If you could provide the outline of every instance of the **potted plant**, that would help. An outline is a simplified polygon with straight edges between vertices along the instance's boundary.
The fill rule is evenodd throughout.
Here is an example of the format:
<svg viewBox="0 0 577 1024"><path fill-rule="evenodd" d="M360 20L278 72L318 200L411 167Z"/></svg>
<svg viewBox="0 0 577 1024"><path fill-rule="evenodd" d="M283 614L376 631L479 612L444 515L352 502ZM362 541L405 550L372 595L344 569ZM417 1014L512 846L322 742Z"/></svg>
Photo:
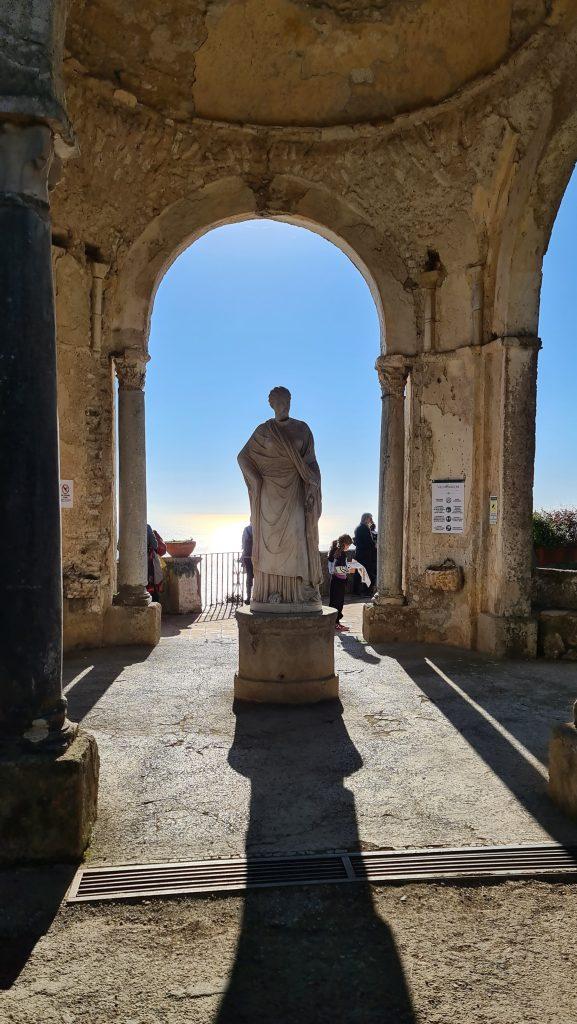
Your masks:
<svg viewBox="0 0 577 1024"><path fill-rule="evenodd" d="M558 509L556 510L540 510L533 513L533 538L538 566L547 566L577 562L577 509Z"/></svg>
<svg viewBox="0 0 577 1024"><path fill-rule="evenodd" d="M184 540L172 540L166 542L166 546L169 553L172 558L186 558L190 556L194 550L196 545L196 541L192 539L188 539Z"/></svg>

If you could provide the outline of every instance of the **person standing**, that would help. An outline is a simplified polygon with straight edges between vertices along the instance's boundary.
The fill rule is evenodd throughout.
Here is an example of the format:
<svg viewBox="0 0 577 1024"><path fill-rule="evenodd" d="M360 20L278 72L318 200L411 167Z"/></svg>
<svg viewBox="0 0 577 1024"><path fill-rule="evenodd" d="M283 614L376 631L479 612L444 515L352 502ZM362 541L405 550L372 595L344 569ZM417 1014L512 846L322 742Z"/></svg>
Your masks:
<svg viewBox="0 0 577 1024"><path fill-rule="evenodd" d="M252 556L253 544L253 534L252 525L250 524L244 528L241 541L242 551L241 560L246 576L246 595L245 604L250 604L254 575Z"/></svg>
<svg viewBox="0 0 577 1024"><path fill-rule="evenodd" d="M330 583L329 606L336 609L338 613L337 618L336 630L340 632L345 628L341 624L347 579L350 571L346 554L352 543L352 539L349 534L344 534L332 543L329 553L328 559L332 566Z"/></svg>
<svg viewBox="0 0 577 1024"><path fill-rule="evenodd" d="M159 533L147 523L147 548L148 570L148 578L147 589L151 596L153 602L160 602L160 594L163 589L163 568L160 560L161 556L165 555L167 550L165 543Z"/></svg>
<svg viewBox="0 0 577 1024"><path fill-rule="evenodd" d="M356 560L364 566L370 578L370 588L361 581L359 574L355 578L355 593L369 593L374 588L377 574L377 538L376 529L372 514L364 513L361 517L360 523L355 530L354 536L355 554Z"/></svg>

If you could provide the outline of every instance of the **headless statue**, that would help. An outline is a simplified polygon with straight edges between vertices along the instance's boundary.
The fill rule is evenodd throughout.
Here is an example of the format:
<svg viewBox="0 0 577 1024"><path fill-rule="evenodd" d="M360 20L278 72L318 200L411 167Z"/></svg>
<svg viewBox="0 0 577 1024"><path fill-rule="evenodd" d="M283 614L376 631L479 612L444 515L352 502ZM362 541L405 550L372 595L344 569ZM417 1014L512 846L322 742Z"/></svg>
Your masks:
<svg viewBox="0 0 577 1024"><path fill-rule="evenodd" d="M287 388L277 387L270 392L269 402L276 415L258 426L239 454L238 461L249 491L253 537L253 559L254 577L251 610L286 612L307 610L316 611L321 609L320 588L322 576L319 552L318 523L322 511L320 471L315 456L313 435L307 424L289 416L291 396Z"/></svg>

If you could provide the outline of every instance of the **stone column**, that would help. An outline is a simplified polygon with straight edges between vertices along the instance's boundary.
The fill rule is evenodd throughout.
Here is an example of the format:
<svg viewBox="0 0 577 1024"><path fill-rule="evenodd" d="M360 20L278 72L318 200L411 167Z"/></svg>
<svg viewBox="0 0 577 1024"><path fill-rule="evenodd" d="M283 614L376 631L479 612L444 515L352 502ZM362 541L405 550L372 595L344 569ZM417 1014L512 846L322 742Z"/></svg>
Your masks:
<svg viewBox="0 0 577 1024"><path fill-rule="evenodd" d="M402 604L404 600L402 589L403 535L404 523L404 443L405 437L404 400L407 369L402 356L380 356L376 363L382 398L379 497L377 590L374 601L379 604Z"/></svg>
<svg viewBox="0 0 577 1024"><path fill-rule="evenodd" d="M0 125L0 235L3 239L0 258L0 474L2 493L2 535L7 555L0 576L3 627L0 648L0 736L5 745L26 745L32 749L66 750L78 729L66 719L66 701L62 695L62 600L55 321L51 260L51 230L47 183L53 152L52 132L46 125Z"/></svg>
<svg viewBox="0 0 577 1024"><path fill-rule="evenodd" d="M372 602L365 604L363 611L363 636L370 644L419 638L417 608L406 604L402 586L405 510L405 386L409 369L402 355L379 356L376 364L382 396L381 441L378 520L378 544L377 589Z"/></svg>
<svg viewBox="0 0 577 1024"><path fill-rule="evenodd" d="M489 391L490 409L485 411L490 417L495 451L490 460L483 513L487 515L489 493L498 497L498 522L489 527L486 543L486 584L482 611L479 617L477 645L480 649L502 655L535 657L537 628L531 613L532 561L533 554L532 523L537 367L540 339L533 337L507 337L493 340L483 350L492 387Z"/></svg>
<svg viewBox="0 0 577 1024"><path fill-rule="evenodd" d="M0 599L2 610L2 636L0 644L0 864L38 860L78 860L87 846L96 812L98 756L95 740L66 718L67 703L62 693L62 589L55 324L51 258L51 231L47 183L53 152L52 130L43 124L0 125L0 425L1 533L7 554L0 575Z"/></svg>
<svg viewBox="0 0 577 1024"><path fill-rule="evenodd" d="M139 349L128 349L113 357L119 384L118 393L119 500L119 540L118 593L114 603L131 607L144 607L150 604L151 599L147 589L147 528L146 467L144 388L148 355Z"/></svg>

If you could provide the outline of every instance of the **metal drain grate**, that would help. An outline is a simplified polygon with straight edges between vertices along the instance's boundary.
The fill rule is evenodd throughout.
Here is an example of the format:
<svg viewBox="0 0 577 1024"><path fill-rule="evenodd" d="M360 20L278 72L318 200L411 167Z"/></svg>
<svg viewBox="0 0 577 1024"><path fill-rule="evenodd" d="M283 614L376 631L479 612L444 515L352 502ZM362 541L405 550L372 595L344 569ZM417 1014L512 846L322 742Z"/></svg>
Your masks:
<svg viewBox="0 0 577 1024"><path fill-rule="evenodd" d="M555 843L535 846L445 848L266 858L217 860L94 867L82 867L78 871L67 895L67 902L80 902L161 896L188 895L245 890L256 888L330 883L367 882L373 883L519 877L577 874L577 847L566 847Z"/></svg>

